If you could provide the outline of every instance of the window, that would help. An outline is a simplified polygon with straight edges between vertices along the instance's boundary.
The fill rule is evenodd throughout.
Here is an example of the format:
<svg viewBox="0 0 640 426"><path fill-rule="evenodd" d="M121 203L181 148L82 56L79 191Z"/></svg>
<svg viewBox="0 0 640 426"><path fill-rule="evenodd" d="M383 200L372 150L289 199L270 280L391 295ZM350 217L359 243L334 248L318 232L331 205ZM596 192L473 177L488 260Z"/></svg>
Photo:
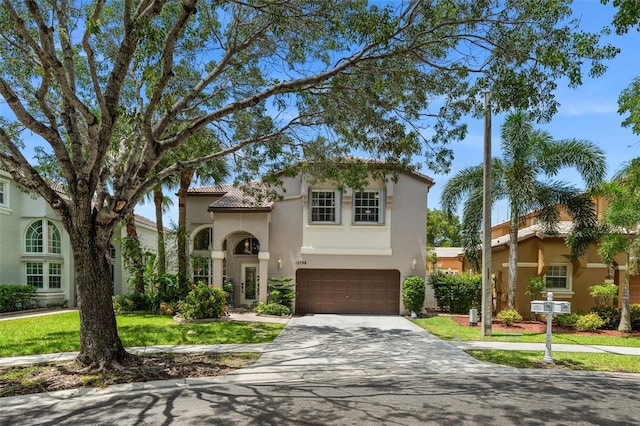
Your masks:
<svg viewBox="0 0 640 426"><path fill-rule="evenodd" d="M202 283L209 284L213 281L210 273L211 269L211 258L196 255L192 255L193 281L195 283L204 282Z"/></svg>
<svg viewBox="0 0 640 426"><path fill-rule="evenodd" d="M383 216L383 190L368 190L366 191L354 192L353 201L354 219L354 223L375 224L379 224L384 223Z"/></svg>
<svg viewBox="0 0 640 426"><path fill-rule="evenodd" d="M40 289L44 288L44 278L43 263L37 262L27 262L26 266L27 280L27 284L34 287Z"/></svg>
<svg viewBox="0 0 640 426"><path fill-rule="evenodd" d="M310 211L311 219L311 223L339 223L339 190L311 190L311 206Z"/></svg>
<svg viewBox="0 0 640 426"><path fill-rule="evenodd" d="M25 245L24 251L28 257L32 258L25 263L26 283L39 289L62 289L62 263L60 263L62 251L62 243L61 232L53 222L46 220L36 220L27 227L24 243ZM58 255L58 261L52 261L47 258L42 259L42 255Z"/></svg>
<svg viewBox="0 0 640 426"><path fill-rule="evenodd" d="M54 289L61 289L62 269L62 265L59 263L49 263L49 274L48 278L49 288Z"/></svg>
<svg viewBox="0 0 640 426"><path fill-rule="evenodd" d="M545 280L548 282L548 287L552 288L556 288L569 289L569 280L568 267L565 265L550 265L545 276Z"/></svg>
<svg viewBox="0 0 640 426"><path fill-rule="evenodd" d="M8 188L6 181L2 180L0 180L0 206L6 206L8 203L7 196L6 192Z"/></svg>
<svg viewBox="0 0 640 426"><path fill-rule="evenodd" d="M38 220L30 225L27 230L26 235L25 245L27 253L43 253L43 220Z"/></svg>
<svg viewBox="0 0 640 426"><path fill-rule="evenodd" d="M213 228L207 228L198 232L194 238L193 242L193 246L194 250L210 250L210 247L212 247L213 235Z"/></svg>

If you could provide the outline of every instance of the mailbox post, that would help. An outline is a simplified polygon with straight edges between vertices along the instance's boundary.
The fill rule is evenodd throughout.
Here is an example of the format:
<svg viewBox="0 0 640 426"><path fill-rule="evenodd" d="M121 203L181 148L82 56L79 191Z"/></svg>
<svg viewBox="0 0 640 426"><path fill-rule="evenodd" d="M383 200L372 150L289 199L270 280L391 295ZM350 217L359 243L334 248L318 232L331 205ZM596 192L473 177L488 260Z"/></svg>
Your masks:
<svg viewBox="0 0 640 426"><path fill-rule="evenodd" d="M547 302L545 305L545 312L547 312L547 321L546 340L545 353L543 357L543 362L548 363L553 363L551 346L552 344L552 330L553 308L553 293L548 291L547 296Z"/></svg>
<svg viewBox="0 0 640 426"><path fill-rule="evenodd" d="M553 302L553 292L547 292L547 301L536 300L531 302L531 311L537 313L545 313L547 317L547 323L546 342L545 353L543 358L543 362L548 363L553 363L551 347L552 335L552 321L554 313L557 314L567 314L571 312L570 306L570 302Z"/></svg>

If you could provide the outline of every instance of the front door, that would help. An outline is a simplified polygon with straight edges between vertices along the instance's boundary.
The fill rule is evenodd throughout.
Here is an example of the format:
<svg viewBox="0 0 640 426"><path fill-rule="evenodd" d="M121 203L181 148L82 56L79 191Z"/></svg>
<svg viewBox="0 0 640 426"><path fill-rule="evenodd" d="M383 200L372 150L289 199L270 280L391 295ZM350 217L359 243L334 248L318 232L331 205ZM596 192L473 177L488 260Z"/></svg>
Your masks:
<svg viewBox="0 0 640 426"><path fill-rule="evenodd" d="M252 306L251 305L258 300L258 270L259 264L242 264L241 269L241 297L240 304Z"/></svg>

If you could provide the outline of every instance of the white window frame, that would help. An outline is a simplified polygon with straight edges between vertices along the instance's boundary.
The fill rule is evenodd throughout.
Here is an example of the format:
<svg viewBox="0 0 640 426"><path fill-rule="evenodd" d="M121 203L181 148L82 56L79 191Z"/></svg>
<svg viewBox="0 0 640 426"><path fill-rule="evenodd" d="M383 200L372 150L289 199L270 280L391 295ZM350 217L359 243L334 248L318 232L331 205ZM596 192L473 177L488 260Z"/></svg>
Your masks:
<svg viewBox="0 0 640 426"><path fill-rule="evenodd" d="M5 179L0 179L0 208L8 209L10 208L9 187L9 181Z"/></svg>
<svg viewBox="0 0 640 426"><path fill-rule="evenodd" d="M547 289L553 292L558 293L564 292L568 293L572 291L572 275L573 277L572 265L571 263L557 262L551 262L547 271L544 276L544 280L547 281L549 280L549 270L554 267L562 267L566 268L566 277L565 275L566 283L566 287L557 287L549 286ZM560 275L553 275L553 277L560 277Z"/></svg>
<svg viewBox="0 0 640 426"><path fill-rule="evenodd" d="M35 277L40 277L41 285L34 285L38 290L45 291L50 290L57 291L61 291L64 284L64 274L62 248L62 234L60 227L47 218L39 218L29 223L23 235L23 243L25 283L32 285ZM30 230L35 224L40 224L40 236L36 235L31 244L27 245L27 238ZM51 288L51 277L57 277L53 279L59 284ZM27 251L28 246L35 250L31 251Z"/></svg>
<svg viewBox="0 0 640 426"><path fill-rule="evenodd" d="M309 224L326 224L333 225L341 223L341 191L334 188L314 188L310 190L309 201ZM324 220L314 220L314 214L316 209L329 209L329 207L333 207L334 215L334 221ZM314 203L321 201L314 196L321 193L333 193L333 198L334 206L324 206L314 205Z"/></svg>
<svg viewBox="0 0 640 426"><path fill-rule="evenodd" d="M361 191L353 191L352 206L352 223L356 225L383 225L385 222L385 193L384 189L375 189L371 188L369 189L365 189ZM366 208L366 206L358 206L358 194L375 194L374 196L378 201L378 206L372 208L377 210L377 221L371 221L357 220L358 212L358 208Z"/></svg>

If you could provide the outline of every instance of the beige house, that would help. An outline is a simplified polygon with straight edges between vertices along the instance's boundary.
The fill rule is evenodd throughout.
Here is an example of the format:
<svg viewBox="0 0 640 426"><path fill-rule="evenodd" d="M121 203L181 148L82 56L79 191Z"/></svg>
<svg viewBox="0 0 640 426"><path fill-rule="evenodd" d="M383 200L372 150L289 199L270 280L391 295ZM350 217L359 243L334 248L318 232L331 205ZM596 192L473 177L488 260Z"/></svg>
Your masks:
<svg viewBox="0 0 640 426"><path fill-rule="evenodd" d="M358 313L397 314L406 312L401 303L401 282L409 275L425 276L426 210L426 196L433 182L428 176L415 172L400 175L397 180L371 180L363 190L340 189L334 184L310 185L304 175L284 179L284 190L281 201L259 202L231 185L190 189L187 199L188 228L191 238L191 252L194 281L202 280L220 288L225 281L233 284L233 301L236 306L251 306L267 300L267 284L271 277L292 277L296 285L295 313Z"/></svg>

